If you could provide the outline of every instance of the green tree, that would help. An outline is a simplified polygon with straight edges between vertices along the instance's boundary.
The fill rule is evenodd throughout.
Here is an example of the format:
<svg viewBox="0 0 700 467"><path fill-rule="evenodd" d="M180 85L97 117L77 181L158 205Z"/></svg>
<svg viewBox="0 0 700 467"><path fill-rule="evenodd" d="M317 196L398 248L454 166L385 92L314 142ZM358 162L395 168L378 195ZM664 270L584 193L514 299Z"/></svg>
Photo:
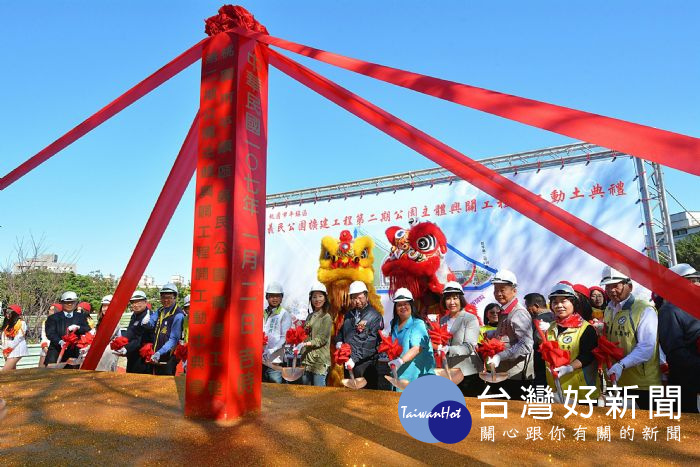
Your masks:
<svg viewBox="0 0 700 467"><path fill-rule="evenodd" d="M688 263L697 270L700 270L700 233L695 233L676 243L676 252L678 263Z"/></svg>

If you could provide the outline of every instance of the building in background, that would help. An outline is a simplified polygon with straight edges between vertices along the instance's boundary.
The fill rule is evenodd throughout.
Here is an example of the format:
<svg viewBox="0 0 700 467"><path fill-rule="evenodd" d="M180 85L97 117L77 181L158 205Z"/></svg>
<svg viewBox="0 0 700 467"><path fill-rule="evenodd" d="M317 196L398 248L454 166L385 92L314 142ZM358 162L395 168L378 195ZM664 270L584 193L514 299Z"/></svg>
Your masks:
<svg viewBox="0 0 700 467"><path fill-rule="evenodd" d="M77 267L76 263L62 263L58 262L58 255L54 254L44 254L13 265L13 273L19 273L30 270L45 270L58 273L66 273L70 272L77 273Z"/></svg>
<svg viewBox="0 0 700 467"><path fill-rule="evenodd" d="M174 284L178 286L181 286L186 285L185 278L183 275L176 274L170 276L170 280L169 282Z"/></svg>
<svg viewBox="0 0 700 467"><path fill-rule="evenodd" d="M675 244L692 234L700 233L700 211L684 211L670 215L672 233ZM669 253L668 248L668 243L665 238L663 232L655 232L656 238L659 249L666 257Z"/></svg>

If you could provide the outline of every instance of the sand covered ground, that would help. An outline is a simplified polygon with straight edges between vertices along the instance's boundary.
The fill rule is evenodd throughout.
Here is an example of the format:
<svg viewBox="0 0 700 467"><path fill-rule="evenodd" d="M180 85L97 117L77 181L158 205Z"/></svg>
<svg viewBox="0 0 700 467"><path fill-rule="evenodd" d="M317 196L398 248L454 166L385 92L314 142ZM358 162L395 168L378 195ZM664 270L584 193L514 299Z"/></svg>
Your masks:
<svg viewBox="0 0 700 467"><path fill-rule="evenodd" d="M636 419L612 420L599 410L589 419L574 417L564 419L565 410L558 406L552 420L521 419L522 402L509 402L509 419L480 418L480 403L470 398L466 404L473 417L473 429L465 441L452 445L423 443L412 438L402 429L397 412L398 394L385 392L263 384L263 405L260 413L247 416L234 426L223 427L208 421L188 419L183 416L184 377L160 377L79 371L30 369L0 374L0 396L7 402L7 414L0 424L0 465L163 465L381 465L415 465L542 464L565 463L636 465L683 463L700 465L700 416L684 416L680 422L656 418L652 420L645 411L638 411ZM680 424L682 442L666 441L666 428ZM596 427L610 425L612 442L596 441ZM524 440L528 426L540 426L544 441ZM496 442L481 441L481 426L495 426ZM644 426L658 427L657 442L641 440ZM549 441L551 426L565 427L565 438L561 441ZM634 441L620 440L620 426L635 427ZM587 428L585 442L574 440L574 430L581 425ZM508 430L519 430L516 438L503 437Z"/></svg>

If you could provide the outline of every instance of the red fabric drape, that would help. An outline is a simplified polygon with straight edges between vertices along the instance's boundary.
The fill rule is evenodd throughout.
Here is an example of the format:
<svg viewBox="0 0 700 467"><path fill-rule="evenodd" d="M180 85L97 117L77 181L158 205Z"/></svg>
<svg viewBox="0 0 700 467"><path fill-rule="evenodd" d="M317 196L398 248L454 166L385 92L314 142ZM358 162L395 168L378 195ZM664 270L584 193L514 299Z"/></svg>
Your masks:
<svg viewBox="0 0 700 467"><path fill-rule="evenodd" d="M678 281L677 275L623 243L509 180L496 172L469 158L396 117L292 60L274 51L268 50L270 63L291 77L433 161L490 195L605 263L617 269L627 269L633 279L698 317L700 313L696 305L700 300L700 289L685 281Z"/></svg>
<svg viewBox="0 0 700 467"><path fill-rule="evenodd" d="M505 118L612 149L652 161L700 176L700 139L693 137L587 112L489 90L351 58L267 35L233 27L234 32L314 59L396 85Z"/></svg>
<svg viewBox="0 0 700 467"><path fill-rule="evenodd" d="M201 41L183 53L142 81L117 98L109 104L88 118L45 148L0 179L0 190L2 190L59 152L115 115L201 58L201 52L204 44L208 38Z"/></svg>

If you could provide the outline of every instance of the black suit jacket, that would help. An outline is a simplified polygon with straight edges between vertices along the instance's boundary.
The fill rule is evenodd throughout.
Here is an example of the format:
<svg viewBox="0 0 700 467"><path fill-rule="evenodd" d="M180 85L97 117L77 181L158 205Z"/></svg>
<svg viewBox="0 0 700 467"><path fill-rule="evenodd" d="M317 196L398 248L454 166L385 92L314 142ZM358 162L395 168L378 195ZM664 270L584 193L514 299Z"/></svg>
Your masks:
<svg viewBox="0 0 700 467"><path fill-rule="evenodd" d="M80 327L76 332L77 335L82 335L90 331L90 326L88 325L87 318L83 313L78 313L74 311L71 318L67 318L64 312L57 312L48 317L46 321L45 328L47 337L50 341L50 346L60 351L60 341L67 331L68 326L73 325L77 325Z"/></svg>

